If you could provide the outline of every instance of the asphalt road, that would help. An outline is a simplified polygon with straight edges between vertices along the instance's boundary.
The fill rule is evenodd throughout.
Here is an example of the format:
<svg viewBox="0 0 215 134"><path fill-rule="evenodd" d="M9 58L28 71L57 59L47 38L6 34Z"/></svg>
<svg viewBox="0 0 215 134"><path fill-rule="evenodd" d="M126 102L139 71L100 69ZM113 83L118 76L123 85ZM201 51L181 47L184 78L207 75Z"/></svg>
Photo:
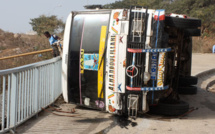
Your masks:
<svg viewBox="0 0 215 134"><path fill-rule="evenodd" d="M76 117L67 117L72 114L63 113L65 116L61 116L53 114L52 108L47 109L39 114L38 118L33 118L17 128L17 133L36 134L52 134L96 134L117 134L121 133L126 134L172 134L215 134L215 95L213 92L209 92L204 89L206 85L202 86L203 83L208 80L209 76L213 76L213 71L200 76L198 87L198 93L195 95L180 95L181 100L183 100L189 103L190 107L196 109L185 116L181 117L169 117L150 115L145 115L136 119L137 120L121 118L120 117L98 111L88 109L84 109L76 108ZM196 75L202 72L215 68L215 63L214 59L215 55L211 54L193 54L192 65L192 74ZM75 107L75 105L69 104L61 104L60 107L64 110L71 111L71 109Z"/></svg>

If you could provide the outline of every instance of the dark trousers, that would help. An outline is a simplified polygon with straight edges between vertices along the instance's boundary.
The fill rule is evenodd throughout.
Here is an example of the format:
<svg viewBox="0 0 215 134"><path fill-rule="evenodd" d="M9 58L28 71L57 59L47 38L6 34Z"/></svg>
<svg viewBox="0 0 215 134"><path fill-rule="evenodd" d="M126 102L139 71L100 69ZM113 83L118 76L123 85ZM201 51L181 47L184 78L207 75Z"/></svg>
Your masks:
<svg viewBox="0 0 215 134"><path fill-rule="evenodd" d="M60 53L58 49L57 45L52 45L53 51L53 57L56 57L60 55Z"/></svg>

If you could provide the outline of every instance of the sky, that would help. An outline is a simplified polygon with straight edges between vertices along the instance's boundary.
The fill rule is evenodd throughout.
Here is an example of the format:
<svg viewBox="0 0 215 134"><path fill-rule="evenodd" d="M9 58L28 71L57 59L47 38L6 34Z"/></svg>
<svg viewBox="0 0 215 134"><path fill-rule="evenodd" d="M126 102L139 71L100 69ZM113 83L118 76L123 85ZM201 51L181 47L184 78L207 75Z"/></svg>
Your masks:
<svg viewBox="0 0 215 134"><path fill-rule="evenodd" d="M29 25L30 19L38 18L41 15L47 15L45 16L55 15L60 19L61 19L65 22L67 18L67 17L71 11L76 11L85 10L83 6L86 5L99 4L103 4L101 5L112 3L120 0L12 0L0 0L1 1L0 8L0 18L1 16L0 23L0 29L1 29L7 32L20 33L25 33L33 30L32 29L32 28L30 24Z"/></svg>

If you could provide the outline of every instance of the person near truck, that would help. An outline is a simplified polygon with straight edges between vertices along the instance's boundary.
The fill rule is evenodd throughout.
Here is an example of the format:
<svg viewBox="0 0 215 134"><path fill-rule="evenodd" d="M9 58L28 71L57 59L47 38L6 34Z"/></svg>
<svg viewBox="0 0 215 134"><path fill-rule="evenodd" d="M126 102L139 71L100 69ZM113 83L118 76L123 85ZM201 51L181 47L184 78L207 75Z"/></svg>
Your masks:
<svg viewBox="0 0 215 134"><path fill-rule="evenodd" d="M57 43L61 38L55 35L51 35L47 30L45 33L44 31L44 35L49 39L49 42L53 50L53 57L59 56L60 54L57 44ZM60 50L61 48L61 43L60 45Z"/></svg>

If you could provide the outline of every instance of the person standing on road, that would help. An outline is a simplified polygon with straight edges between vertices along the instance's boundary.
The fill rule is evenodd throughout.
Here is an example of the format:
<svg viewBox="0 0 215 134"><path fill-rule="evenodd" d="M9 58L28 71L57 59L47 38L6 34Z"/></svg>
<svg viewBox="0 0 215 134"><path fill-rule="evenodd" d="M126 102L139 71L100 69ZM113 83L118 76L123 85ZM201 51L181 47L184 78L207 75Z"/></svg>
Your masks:
<svg viewBox="0 0 215 134"><path fill-rule="evenodd" d="M57 43L61 38L55 35L51 35L47 30L45 33L44 31L44 35L49 39L49 42L53 49L53 57L59 56L60 54L57 44ZM60 45L60 50L61 48L61 43Z"/></svg>

